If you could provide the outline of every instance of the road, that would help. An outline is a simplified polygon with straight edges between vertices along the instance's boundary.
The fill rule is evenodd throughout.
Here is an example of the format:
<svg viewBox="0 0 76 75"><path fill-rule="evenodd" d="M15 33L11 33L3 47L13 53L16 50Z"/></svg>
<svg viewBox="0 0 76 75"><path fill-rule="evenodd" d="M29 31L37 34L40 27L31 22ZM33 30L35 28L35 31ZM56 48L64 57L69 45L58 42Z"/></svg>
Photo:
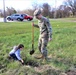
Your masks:
<svg viewBox="0 0 76 75"><path fill-rule="evenodd" d="M4 22L4 18L0 18L0 22ZM8 21L6 20L6 22L10 22Z"/></svg>
<svg viewBox="0 0 76 75"><path fill-rule="evenodd" d="M0 22L4 22L4 18L0 18ZM19 22L17 21L7 21L6 19L6 22ZM22 21L25 22L27 22L27 20Z"/></svg>
<svg viewBox="0 0 76 75"><path fill-rule="evenodd" d="M0 22L3 22L3 18L0 18Z"/></svg>

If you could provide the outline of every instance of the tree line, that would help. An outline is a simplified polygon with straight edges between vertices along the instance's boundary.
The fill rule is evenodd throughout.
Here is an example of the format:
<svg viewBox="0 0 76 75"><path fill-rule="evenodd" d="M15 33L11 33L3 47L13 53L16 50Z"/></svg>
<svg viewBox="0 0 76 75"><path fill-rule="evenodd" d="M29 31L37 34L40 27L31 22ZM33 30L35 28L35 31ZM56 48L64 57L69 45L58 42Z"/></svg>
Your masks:
<svg viewBox="0 0 76 75"><path fill-rule="evenodd" d="M76 17L76 0L66 0L68 1L64 1L64 4L59 6L58 8L52 8L48 3L44 3L41 5L40 5L36 3L32 5L34 7L31 9L26 9L22 11L16 10L12 7L7 7L7 10L4 12L6 12L6 16L12 15L12 14L16 13L20 13L27 14L33 16L34 11L38 8L40 8L42 11L43 16L51 18L61 18L72 17ZM0 16L3 17L4 15L2 11L0 9Z"/></svg>

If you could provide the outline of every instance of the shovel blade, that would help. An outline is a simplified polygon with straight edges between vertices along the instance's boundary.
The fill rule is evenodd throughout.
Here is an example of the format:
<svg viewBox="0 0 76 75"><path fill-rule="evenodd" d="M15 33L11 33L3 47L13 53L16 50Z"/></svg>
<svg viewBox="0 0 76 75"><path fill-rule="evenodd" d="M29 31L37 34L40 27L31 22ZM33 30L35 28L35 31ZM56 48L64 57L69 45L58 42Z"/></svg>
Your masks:
<svg viewBox="0 0 76 75"><path fill-rule="evenodd" d="M34 49L30 51L30 55L34 54L35 50L34 52Z"/></svg>

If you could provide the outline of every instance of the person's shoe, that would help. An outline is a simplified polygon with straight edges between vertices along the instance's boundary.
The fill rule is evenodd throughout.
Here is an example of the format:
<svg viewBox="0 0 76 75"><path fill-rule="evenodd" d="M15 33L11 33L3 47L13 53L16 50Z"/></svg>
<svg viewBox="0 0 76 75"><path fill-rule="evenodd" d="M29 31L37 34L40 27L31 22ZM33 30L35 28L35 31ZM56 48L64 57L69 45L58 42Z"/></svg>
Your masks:
<svg viewBox="0 0 76 75"><path fill-rule="evenodd" d="M45 57L42 55L40 56L34 57L37 59L43 59Z"/></svg>
<svg viewBox="0 0 76 75"><path fill-rule="evenodd" d="M51 59L47 57L46 59L45 57L45 61L50 62L51 60Z"/></svg>
<svg viewBox="0 0 76 75"><path fill-rule="evenodd" d="M11 60L13 58L11 56L7 56L7 59Z"/></svg>

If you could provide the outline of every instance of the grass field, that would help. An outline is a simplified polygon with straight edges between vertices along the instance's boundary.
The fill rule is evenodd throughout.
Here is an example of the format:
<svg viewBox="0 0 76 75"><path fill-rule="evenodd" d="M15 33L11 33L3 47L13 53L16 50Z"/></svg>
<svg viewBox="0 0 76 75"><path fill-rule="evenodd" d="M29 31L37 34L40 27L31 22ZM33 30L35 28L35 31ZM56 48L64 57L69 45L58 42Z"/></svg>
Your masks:
<svg viewBox="0 0 76 75"><path fill-rule="evenodd" d="M32 37L31 39L32 35L31 33L32 29L31 31L32 26L30 25L33 23L29 22L12 22L4 23L0 23L0 66L3 65L7 66L5 68L1 68L0 73L2 75L14 74L14 70L18 70L20 71L19 67L20 67L18 62L14 61L11 62L7 60L7 57L9 52L12 48L13 46L21 43L24 44L25 48L24 49L21 53L23 59L26 60L27 58L27 61L31 61L32 60L37 62L41 64L41 65L45 65L47 64L55 68L60 69L60 70L65 72L66 71L71 67L74 66L76 66L76 22L72 22L76 20L74 19L60 19L54 20L55 19L51 20L51 24L53 29L53 39L52 41L48 43L48 48L47 46L48 52L48 56L51 57L51 61L49 62L45 62L43 63L39 60L32 57L34 56L30 56L29 52L31 49L31 43ZM36 50L34 55L38 55L39 53L37 46L38 46L37 43L38 45L39 29L37 28L35 28L35 50ZM24 75L24 72L21 72L21 74L15 74L18 75ZM22 67L20 68L24 69L26 68ZM13 72L12 72L9 70L13 70ZM37 23L37 22L38 21L34 22ZM32 69L31 70L33 73ZM29 75L31 75L30 73Z"/></svg>

